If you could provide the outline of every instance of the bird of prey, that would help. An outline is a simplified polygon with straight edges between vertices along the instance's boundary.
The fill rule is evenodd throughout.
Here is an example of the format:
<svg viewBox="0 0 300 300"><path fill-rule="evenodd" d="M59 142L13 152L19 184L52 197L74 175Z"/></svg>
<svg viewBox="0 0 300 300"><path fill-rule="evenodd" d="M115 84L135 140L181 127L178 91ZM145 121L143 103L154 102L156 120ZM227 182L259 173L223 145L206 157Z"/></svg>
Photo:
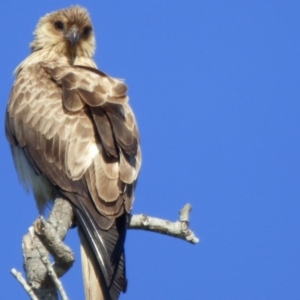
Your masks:
<svg viewBox="0 0 300 300"><path fill-rule="evenodd" d="M39 211L43 212L46 205L58 195L62 195L72 204L80 234L83 265L83 273L87 299L99 299L97 287L102 286L105 299L118 299L120 292L126 289L124 246L128 215L131 209L134 197L134 191L141 163L141 156L138 130L135 117L128 103L127 88L123 81L113 78L98 70L94 61L95 39L93 27L88 12L80 6L71 7L47 14L40 19L34 33L34 40L31 44L31 53L16 69L16 77L8 102L5 127L7 138L10 144L14 163L19 176L25 187L32 189Z"/></svg>

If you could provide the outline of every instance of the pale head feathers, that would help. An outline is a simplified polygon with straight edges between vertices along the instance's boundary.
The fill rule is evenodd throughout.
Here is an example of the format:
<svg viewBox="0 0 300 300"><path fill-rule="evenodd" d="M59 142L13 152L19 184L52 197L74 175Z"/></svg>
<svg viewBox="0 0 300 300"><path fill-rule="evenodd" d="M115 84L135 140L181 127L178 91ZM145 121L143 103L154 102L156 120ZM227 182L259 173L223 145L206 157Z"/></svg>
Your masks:
<svg viewBox="0 0 300 300"><path fill-rule="evenodd" d="M47 14L41 18L34 33L35 38L31 45L32 51L47 50L52 51L58 54L92 57L95 50L95 39L92 24L87 10L79 6L72 6L72 7ZM72 45L68 37L74 27L78 32L78 40L75 45Z"/></svg>
<svg viewBox="0 0 300 300"><path fill-rule="evenodd" d="M32 54L16 68L16 72L23 68L24 66L44 61L58 61L71 64L81 62L92 67L96 67L92 60L95 50L95 38L91 21L88 13L85 8L78 6L71 6L70 8L64 9L47 14L40 19L34 32L34 40L31 45Z"/></svg>

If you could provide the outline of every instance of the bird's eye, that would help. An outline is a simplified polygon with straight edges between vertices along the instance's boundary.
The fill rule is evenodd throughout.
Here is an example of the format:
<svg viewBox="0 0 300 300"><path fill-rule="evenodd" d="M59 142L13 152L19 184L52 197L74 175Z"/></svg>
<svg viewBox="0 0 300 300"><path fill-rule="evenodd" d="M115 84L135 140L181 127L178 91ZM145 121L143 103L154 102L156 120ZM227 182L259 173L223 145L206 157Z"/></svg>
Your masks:
<svg viewBox="0 0 300 300"><path fill-rule="evenodd" d="M56 21L54 24L55 28L58 30L63 30L64 29L64 25L63 22L59 21Z"/></svg>
<svg viewBox="0 0 300 300"><path fill-rule="evenodd" d="M89 26L85 26L87 27L84 27L83 31L83 35L84 37L88 37L90 33L92 30L93 29Z"/></svg>

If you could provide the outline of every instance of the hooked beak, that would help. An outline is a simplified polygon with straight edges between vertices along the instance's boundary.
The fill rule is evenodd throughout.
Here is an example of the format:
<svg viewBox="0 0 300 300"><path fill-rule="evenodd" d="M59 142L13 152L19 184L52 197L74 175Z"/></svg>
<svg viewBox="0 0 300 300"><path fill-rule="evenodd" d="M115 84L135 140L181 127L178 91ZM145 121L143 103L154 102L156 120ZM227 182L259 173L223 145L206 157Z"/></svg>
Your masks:
<svg viewBox="0 0 300 300"><path fill-rule="evenodd" d="M79 32L77 27L73 25L66 36L66 37L70 42L72 46L73 47L74 47L80 38Z"/></svg>

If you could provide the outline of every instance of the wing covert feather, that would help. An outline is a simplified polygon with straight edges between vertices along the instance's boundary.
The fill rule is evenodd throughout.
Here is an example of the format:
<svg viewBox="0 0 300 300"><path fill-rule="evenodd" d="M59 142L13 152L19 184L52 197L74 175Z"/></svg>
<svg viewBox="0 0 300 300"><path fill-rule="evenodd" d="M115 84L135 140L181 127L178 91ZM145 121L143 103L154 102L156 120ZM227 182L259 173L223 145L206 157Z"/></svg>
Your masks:
<svg viewBox="0 0 300 300"><path fill-rule="evenodd" d="M70 182L84 179L89 191L92 195L99 212L109 215L118 215L126 197L126 210L133 205L133 193L124 194L124 190L130 190L136 181L140 166L140 159L139 138L134 114L128 104L127 87L122 81L111 78L102 72L89 67L77 66L58 66L53 62L39 64L20 72L17 78L11 94L11 100L8 107L9 121L8 123L12 133L21 147L28 146L27 154L37 161L37 169L44 170L53 184L71 192L77 191ZM105 205L109 204L109 208L105 210Z"/></svg>

